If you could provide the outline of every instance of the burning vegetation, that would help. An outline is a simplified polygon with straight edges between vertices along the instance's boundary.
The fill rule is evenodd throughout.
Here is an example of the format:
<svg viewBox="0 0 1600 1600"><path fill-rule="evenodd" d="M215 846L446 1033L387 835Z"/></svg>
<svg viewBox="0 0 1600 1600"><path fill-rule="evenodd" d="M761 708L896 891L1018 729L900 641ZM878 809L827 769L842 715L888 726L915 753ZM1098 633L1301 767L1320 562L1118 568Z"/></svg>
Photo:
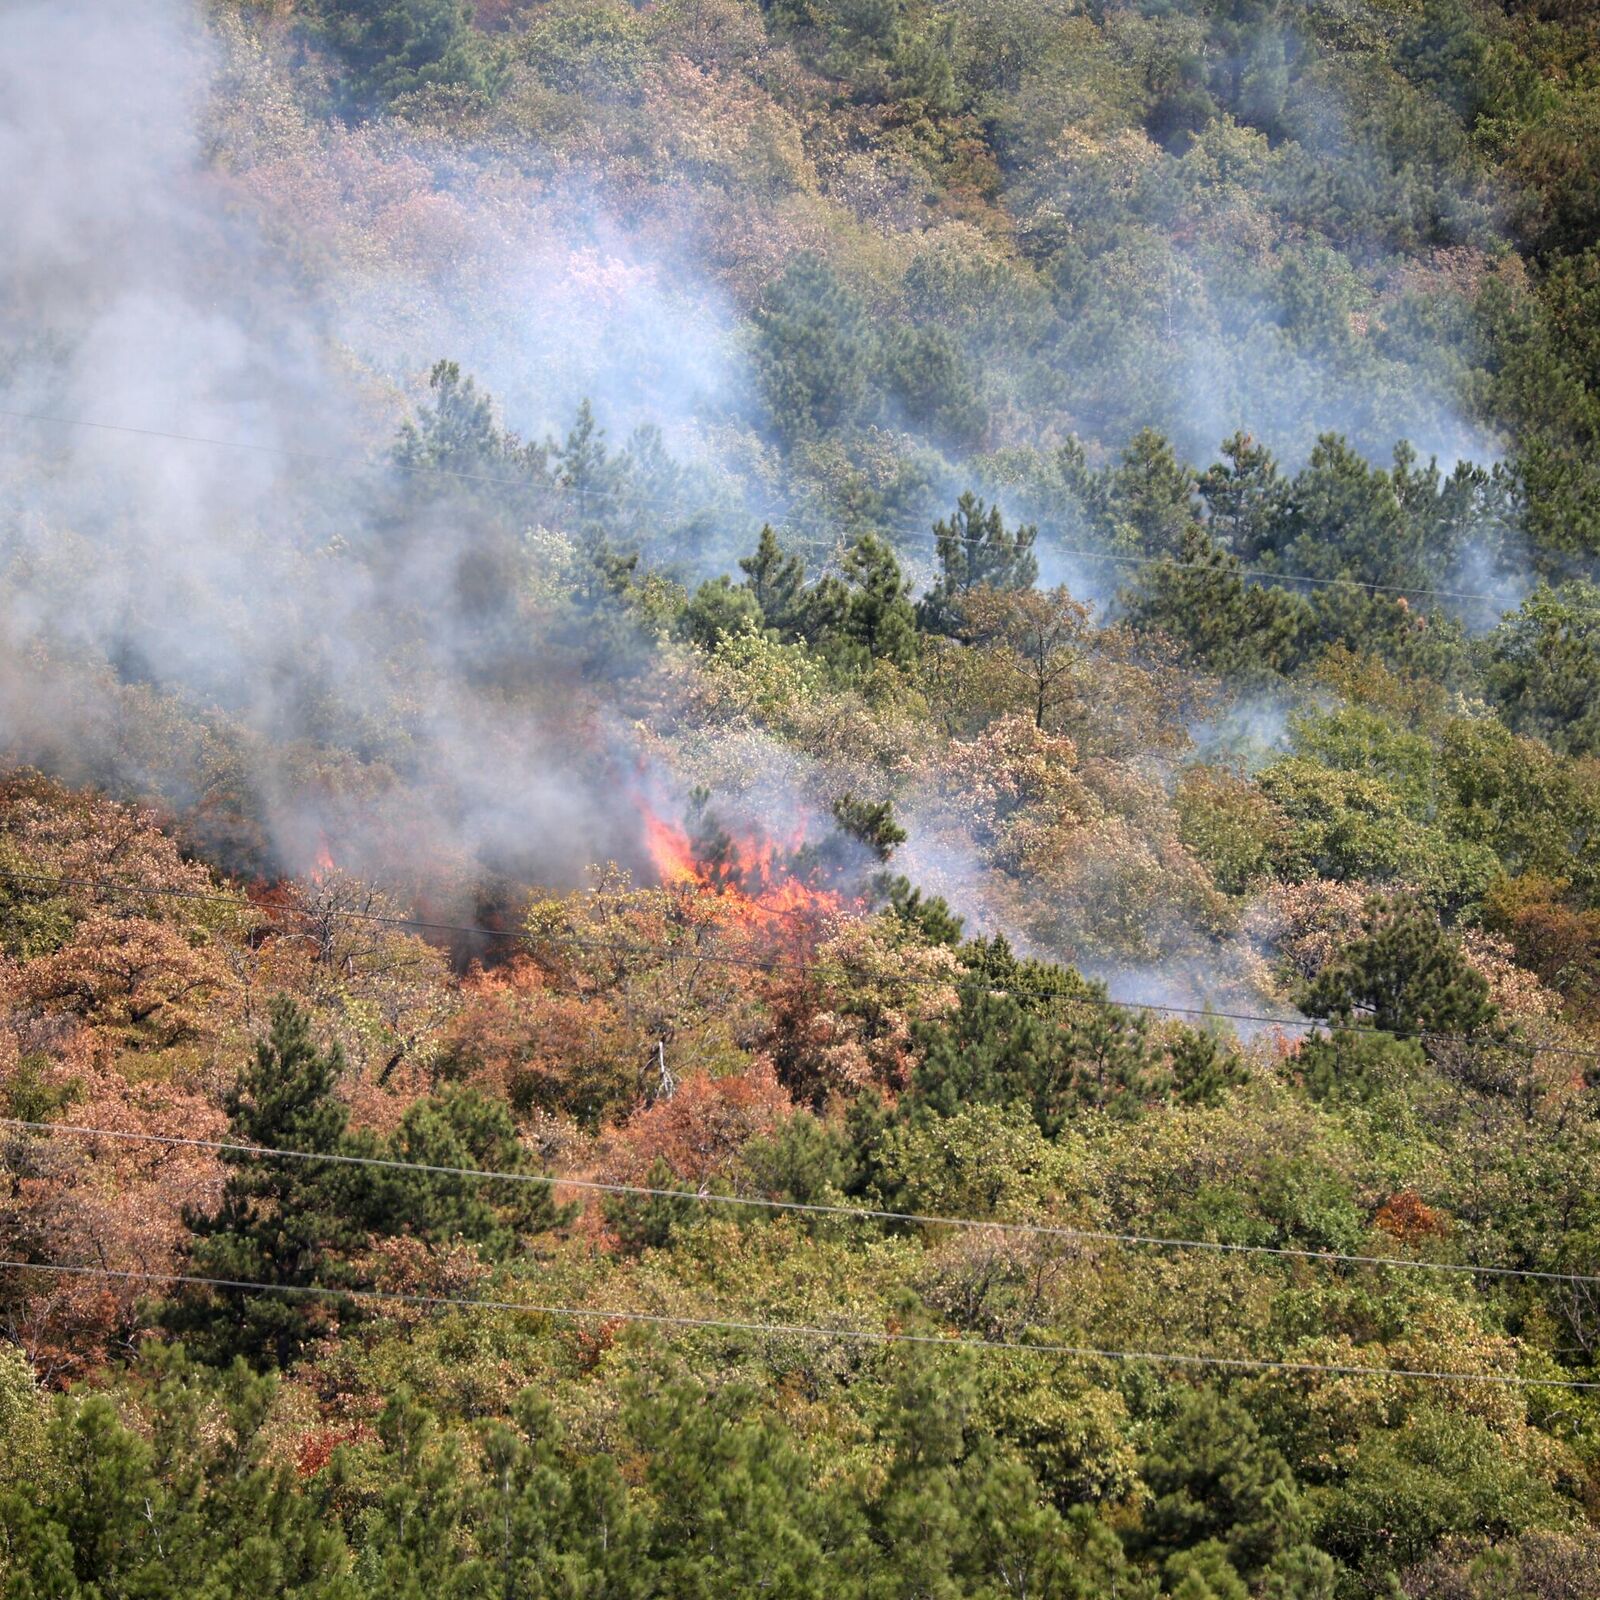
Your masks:
<svg viewBox="0 0 1600 1600"><path fill-rule="evenodd" d="M866 908L863 896L846 894L838 885L845 854L835 840L823 847L809 841L807 827L800 823L779 837L756 825L737 828L725 826L711 809L707 792L695 791L685 823L675 823L640 801L646 850L663 886L701 891L726 898L736 920L756 929L816 928L829 919Z"/></svg>
<svg viewBox="0 0 1600 1600"><path fill-rule="evenodd" d="M786 1599L1600 1600L1600 207L1600 9L1590 0L691 0L10 0L0 15L0 1293L0 1596L782 1596Z"/></svg>

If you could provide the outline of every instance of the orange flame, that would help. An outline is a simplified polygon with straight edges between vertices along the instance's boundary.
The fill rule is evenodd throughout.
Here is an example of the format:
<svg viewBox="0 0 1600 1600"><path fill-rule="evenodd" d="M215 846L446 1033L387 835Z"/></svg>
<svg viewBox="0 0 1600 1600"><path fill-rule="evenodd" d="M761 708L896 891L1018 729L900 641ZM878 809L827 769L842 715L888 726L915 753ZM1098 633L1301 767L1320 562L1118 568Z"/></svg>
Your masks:
<svg viewBox="0 0 1600 1600"><path fill-rule="evenodd" d="M695 841L683 826L659 816L641 800L645 848L663 885L717 894L725 899L737 920L753 927L776 927L783 920L810 922L845 909L846 901L838 892L809 883L793 869L794 858L806 841L803 828L784 841L758 832L720 833L714 858L698 854Z"/></svg>
<svg viewBox="0 0 1600 1600"><path fill-rule="evenodd" d="M699 882L692 844L686 830L680 826L657 816L641 801L647 851L664 885L671 886Z"/></svg>
<svg viewBox="0 0 1600 1600"><path fill-rule="evenodd" d="M332 852L331 844L325 832L318 830L318 847L310 875L314 883L320 883L329 875L337 870L337 863Z"/></svg>

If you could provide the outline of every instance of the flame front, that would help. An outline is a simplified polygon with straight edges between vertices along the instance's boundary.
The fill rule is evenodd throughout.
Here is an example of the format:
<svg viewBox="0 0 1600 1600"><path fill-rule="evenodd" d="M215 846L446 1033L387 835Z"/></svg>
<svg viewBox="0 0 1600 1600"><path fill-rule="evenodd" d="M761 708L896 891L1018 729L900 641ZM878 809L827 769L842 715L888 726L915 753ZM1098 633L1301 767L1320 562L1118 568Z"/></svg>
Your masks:
<svg viewBox="0 0 1600 1600"><path fill-rule="evenodd" d="M337 870L337 863L333 854L331 844L325 832L318 830L318 847L310 875L314 883L320 883L328 876Z"/></svg>
<svg viewBox="0 0 1600 1600"><path fill-rule="evenodd" d="M699 844L685 827L660 816L641 800L645 847L663 886L695 889L723 897L739 920L756 927L775 926L783 919L810 921L845 910L847 901L838 891L813 884L794 869L794 861L806 842L803 828L784 841L753 831L733 835L717 828L713 842Z"/></svg>
<svg viewBox="0 0 1600 1600"><path fill-rule="evenodd" d="M692 884L699 880L692 843L686 830L680 826L655 815L646 805L641 804L647 852L664 885Z"/></svg>

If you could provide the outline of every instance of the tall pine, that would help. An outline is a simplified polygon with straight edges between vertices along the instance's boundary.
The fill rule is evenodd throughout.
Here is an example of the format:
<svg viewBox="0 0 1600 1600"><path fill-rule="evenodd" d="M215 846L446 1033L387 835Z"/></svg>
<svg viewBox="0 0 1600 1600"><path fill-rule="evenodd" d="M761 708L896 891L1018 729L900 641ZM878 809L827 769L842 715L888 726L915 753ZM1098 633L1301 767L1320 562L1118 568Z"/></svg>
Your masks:
<svg viewBox="0 0 1600 1600"><path fill-rule="evenodd" d="M1006 530L998 505L988 506L969 491L962 494L952 516L935 524L934 530L940 577L918 605L918 622L926 631L952 633L960 627L960 597L973 588L982 587L1010 590L1028 589L1037 580L1038 566L1033 550L1038 530L1029 524Z"/></svg>
<svg viewBox="0 0 1600 1600"><path fill-rule="evenodd" d="M314 1332L351 1307L315 1290L349 1288L355 1280L348 1259L366 1243L367 1170L327 1161L269 1158L232 1151L223 1154L231 1169L217 1211L187 1218L195 1237L189 1270L194 1275L240 1283L272 1285L274 1293L219 1286L192 1290L169 1305L163 1321L201 1357L220 1363L240 1355L257 1367L288 1364ZM340 1154L345 1148L346 1109L333 1093L345 1067L340 1047L320 1052L312 1038L308 1014L282 997L273 1006L269 1036L259 1044L227 1100L232 1142L316 1154Z"/></svg>

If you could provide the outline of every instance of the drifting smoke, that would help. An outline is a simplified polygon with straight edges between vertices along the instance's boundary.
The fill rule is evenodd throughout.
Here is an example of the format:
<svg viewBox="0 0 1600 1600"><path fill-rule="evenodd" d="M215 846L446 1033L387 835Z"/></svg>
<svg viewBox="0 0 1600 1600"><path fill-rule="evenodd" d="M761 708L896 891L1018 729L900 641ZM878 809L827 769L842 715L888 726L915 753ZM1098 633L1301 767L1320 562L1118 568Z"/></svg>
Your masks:
<svg viewBox="0 0 1600 1600"><path fill-rule="evenodd" d="M534 691L512 696L482 682L483 633L457 601L459 556L474 535L447 496L386 497L386 472L363 469L438 355L457 355L506 400L510 423L532 435L565 430L585 396L608 423L677 418L676 446L693 449L697 419L738 391L726 314L683 264L623 244L590 191L457 153L448 167L394 133L309 126L243 35L211 36L178 0L129 8L43 0L0 12L0 309L3 518L0 542L0 748L75 778L161 795L191 811L236 804L265 820L265 840L228 843L264 864L304 870L331 843L342 864L395 873L401 864L499 861L554 882L604 858L643 864L627 778L637 759L605 683L578 683L539 637L496 642ZM25 416L108 424L105 430L30 421Z"/></svg>
<svg viewBox="0 0 1600 1600"><path fill-rule="evenodd" d="M769 493L734 309L689 261L688 222L659 207L625 230L601 188L536 150L483 150L387 123L345 128L303 115L286 73L234 22L206 30L184 0L108 9L89 0L32 0L0 11L0 410L0 751L76 780L167 798L213 855L233 865L304 872L324 861L403 883L495 869L554 884L611 858L659 876L639 796L675 825L640 739L661 687L629 680L625 650L543 631L537 606L501 605L505 582L571 588L571 550L559 525L522 527L517 563L462 568L485 541L471 499L372 465L443 355L478 377L523 438L561 437L586 398L617 441L643 423L665 427L659 501L635 530L689 568L721 563L730 547L747 548ZM1450 417L1398 390L1382 415L1356 413L1360 381L1309 354L1286 370L1276 315L1227 280L1217 255L1173 263L1175 285L1147 340L1141 323L1101 365L1077 359L1069 313L1051 339L1018 311L1015 349L1038 342L1037 363L996 380L1039 398L1040 450L1073 430L1119 441L1144 423L1167 428L1191 457L1207 453L1238 421L1282 442L1290 463L1317 430L1346 426L1382 446L1427 420L1430 449L1455 450ZM903 440L914 451L932 515L972 482L1041 528L1041 579L1107 605L1128 572L1072 553L1092 540L1069 497L1030 494ZM808 796L876 771L813 773L754 733L716 754L694 753L741 829L782 836ZM962 840L925 824L912 810L913 843L898 863L983 928L988 874ZM902 531L921 574L932 575L927 521Z"/></svg>

